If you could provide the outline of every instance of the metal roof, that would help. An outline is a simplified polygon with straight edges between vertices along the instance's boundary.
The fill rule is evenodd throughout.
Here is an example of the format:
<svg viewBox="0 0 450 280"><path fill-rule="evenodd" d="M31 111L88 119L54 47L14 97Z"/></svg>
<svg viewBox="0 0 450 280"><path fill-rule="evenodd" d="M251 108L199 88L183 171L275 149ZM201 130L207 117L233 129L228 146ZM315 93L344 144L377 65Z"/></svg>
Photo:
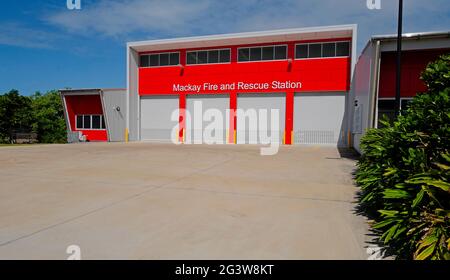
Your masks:
<svg viewBox="0 0 450 280"><path fill-rule="evenodd" d="M98 94L102 91L126 91L126 88L82 88L80 89L61 89L58 91L62 94L67 95L72 95L91 94Z"/></svg>
<svg viewBox="0 0 450 280"><path fill-rule="evenodd" d="M243 44L266 43L299 40L309 40L331 38L337 38L352 37L357 27L356 23L355 24L341 25L317 27L297 28L250 32L237 33L214 35L187 37L168 39L162 39L131 42L127 43L127 48L132 48L138 52L158 50L165 50L185 48L191 48Z"/></svg>
<svg viewBox="0 0 450 280"><path fill-rule="evenodd" d="M423 32L407 33L403 33L402 36L403 39L412 39L433 38L450 38L450 31L433 31L429 32ZM396 40L397 38L397 34L390 34L386 35L375 35L370 39L375 40L385 41Z"/></svg>

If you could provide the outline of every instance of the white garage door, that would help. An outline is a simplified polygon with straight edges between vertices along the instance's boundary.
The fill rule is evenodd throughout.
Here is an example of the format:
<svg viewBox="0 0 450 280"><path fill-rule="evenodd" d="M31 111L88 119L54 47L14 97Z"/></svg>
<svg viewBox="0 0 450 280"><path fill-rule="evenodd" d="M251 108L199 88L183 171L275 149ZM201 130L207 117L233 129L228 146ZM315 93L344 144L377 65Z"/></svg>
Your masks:
<svg viewBox="0 0 450 280"><path fill-rule="evenodd" d="M191 121L187 120L186 125L186 137L185 141L189 143L226 144L226 140L229 120L228 121L229 116L227 112L230 100L228 95L187 95L186 104L186 108L191 117Z"/></svg>
<svg viewBox="0 0 450 280"><path fill-rule="evenodd" d="M345 107L345 93L296 93L294 97L294 143L299 144L312 144L335 145L340 145L343 139L342 130Z"/></svg>
<svg viewBox="0 0 450 280"><path fill-rule="evenodd" d="M285 94L269 94L262 93L258 94L239 94L237 101L237 144L265 144L275 140L280 143L283 141L285 125ZM278 109L277 118L272 118L271 109ZM277 124L277 126L271 125L273 124ZM276 135L277 137L270 139ZM272 136L272 129L274 133Z"/></svg>
<svg viewBox="0 0 450 280"><path fill-rule="evenodd" d="M171 141L172 132L175 131L175 135L177 135L177 131L172 129L178 124L178 117L175 118L175 121L171 120L172 113L179 108L179 100L178 96L160 96L141 97L140 112L140 122L141 128L140 133L141 140L161 142L167 142Z"/></svg>

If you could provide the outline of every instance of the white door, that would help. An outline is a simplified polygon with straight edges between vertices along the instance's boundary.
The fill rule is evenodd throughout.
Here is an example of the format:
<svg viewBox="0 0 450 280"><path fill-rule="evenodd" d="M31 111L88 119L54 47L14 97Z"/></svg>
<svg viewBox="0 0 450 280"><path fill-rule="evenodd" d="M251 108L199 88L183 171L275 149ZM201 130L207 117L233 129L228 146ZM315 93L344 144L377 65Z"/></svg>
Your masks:
<svg viewBox="0 0 450 280"><path fill-rule="evenodd" d="M237 144L266 144L270 142L268 141L282 143L283 141L285 126L285 94L276 94L255 93L251 94L239 94L237 100Z"/></svg>
<svg viewBox="0 0 450 280"><path fill-rule="evenodd" d="M178 120L179 98L178 96L157 95L159 96L155 96L141 97L140 110L140 140L160 142L171 142L173 134L175 133L174 139L176 139L177 131Z"/></svg>
<svg viewBox="0 0 450 280"><path fill-rule="evenodd" d="M230 99L229 100L229 95L217 95L209 94L207 95L187 95L186 102L186 108L191 117L191 120L187 119L186 126L186 143L199 143L214 144L225 144L227 143L226 139L229 126L229 116L228 112Z"/></svg>
<svg viewBox="0 0 450 280"><path fill-rule="evenodd" d="M345 93L341 92L335 93L296 93L294 97L294 144L308 144L331 145L335 146L343 143L344 120L345 104Z"/></svg>

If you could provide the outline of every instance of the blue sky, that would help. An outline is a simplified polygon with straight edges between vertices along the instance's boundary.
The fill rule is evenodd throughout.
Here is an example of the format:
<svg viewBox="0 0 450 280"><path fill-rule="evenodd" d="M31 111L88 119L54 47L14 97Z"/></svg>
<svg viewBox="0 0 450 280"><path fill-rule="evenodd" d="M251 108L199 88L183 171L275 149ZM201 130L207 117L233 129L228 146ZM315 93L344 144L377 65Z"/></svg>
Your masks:
<svg viewBox="0 0 450 280"><path fill-rule="evenodd" d="M6 92L13 88L18 89L24 95L67 87L75 88L102 87L126 87L126 42L130 41L177 37L274 29L357 23L359 29L358 36L358 54L371 35L396 33L397 0L381 0L381 10L369 10L366 6L366 0L284 0L280 1L256 0L217 0L81 0L81 10L67 10L66 0L2 0L0 6L0 93ZM450 30L450 7L447 0L405 0L404 17L404 32L437 31Z"/></svg>

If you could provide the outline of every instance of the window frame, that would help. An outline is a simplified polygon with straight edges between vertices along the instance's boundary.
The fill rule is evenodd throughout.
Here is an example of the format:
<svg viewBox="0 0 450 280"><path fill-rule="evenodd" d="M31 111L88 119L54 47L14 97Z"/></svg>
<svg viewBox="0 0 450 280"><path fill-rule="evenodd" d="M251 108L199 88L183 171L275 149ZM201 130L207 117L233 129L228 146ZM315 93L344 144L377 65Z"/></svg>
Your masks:
<svg viewBox="0 0 450 280"><path fill-rule="evenodd" d="M352 49L351 50L352 43L351 45L351 40L339 40L337 41L331 41L317 42L295 43L294 48L294 58L295 60L316 59L329 59L338 58L351 57L351 53ZM349 43L349 54L346 56L337 56L337 43ZM309 57L309 45L312 44L320 44L321 46L321 56L319 57ZM328 44L330 43L334 43L335 45L335 56L330 56L324 57L323 54L323 44ZM305 58L297 58L297 46L299 45L307 45L307 57Z"/></svg>
<svg viewBox="0 0 450 280"><path fill-rule="evenodd" d="M204 49L190 50L186 50L186 58L185 62L186 66L206 65L226 64L230 64L231 62L231 48L216 48L212 49ZM229 60L228 62L219 62L209 63L209 52L212 51L218 51L218 60L220 61L220 51L223 50L228 50L229 52ZM191 53L195 53L195 60L198 61L198 52L203 52L206 51L207 53L206 59L206 63L198 63L192 64L188 63L188 54Z"/></svg>
<svg viewBox="0 0 450 280"><path fill-rule="evenodd" d="M410 101L414 98L412 97L401 97L400 100L400 110L404 110L407 108L402 108L402 101Z"/></svg>
<svg viewBox="0 0 450 280"><path fill-rule="evenodd" d="M275 44L273 45L262 45L256 46L242 47L238 47L236 53L237 57L236 58L236 62L239 63L246 63L263 62L282 61L286 61L289 59L288 54L288 44ZM267 47L272 47L273 49L273 60L264 60L262 59L263 49L263 48ZM275 59L275 47L280 47L278 46L283 46L286 48L285 55L286 53L286 58L282 59ZM261 60L250 60L250 49L252 49L253 48L260 48L261 50ZM249 51L249 60L247 61L240 61L239 58L239 50L241 49L248 49Z"/></svg>
<svg viewBox="0 0 450 280"><path fill-rule="evenodd" d="M180 62L181 60L181 56L180 51L172 51L170 52L166 52L152 53L148 53L140 54L139 57L139 61L141 61L141 56L149 56L148 58L148 62L150 65L150 56L153 55L158 55L158 65L156 66L143 66L139 65L139 68L149 68L168 67L175 67L181 64ZM160 65L161 61L160 56L162 54L167 54L168 56L169 65ZM171 65L170 62L170 58L171 54L175 54L174 53L178 54L178 64Z"/></svg>
<svg viewBox="0 0 450 280"><path fill-rule="evenodd" d="M379 97L377 100L377 112L378 110L378 101L381 100L388 100L395 101L395 97ZM405 100L411 100L415 97L401 97L400 100L400 110L403 110L402 105L402 101Z"/></svg>
<svg viewBox="0 0 450 280"><path fill-rule="evenodd" d="M102 114L76 114L75 117L75 126L76 130L80 131L81 130L106 130L106 122L104 122L104 115ZM92 122L93 116L99 116L100 118L100 128L92 128ZM84 118L85 116L89 116L90 121L91 125L91 128L84 128ZM78 128L78 116L80 116L82 120L82 128ZM102 126L103 122L105 125L105 127L103 129Z"/></svg>

